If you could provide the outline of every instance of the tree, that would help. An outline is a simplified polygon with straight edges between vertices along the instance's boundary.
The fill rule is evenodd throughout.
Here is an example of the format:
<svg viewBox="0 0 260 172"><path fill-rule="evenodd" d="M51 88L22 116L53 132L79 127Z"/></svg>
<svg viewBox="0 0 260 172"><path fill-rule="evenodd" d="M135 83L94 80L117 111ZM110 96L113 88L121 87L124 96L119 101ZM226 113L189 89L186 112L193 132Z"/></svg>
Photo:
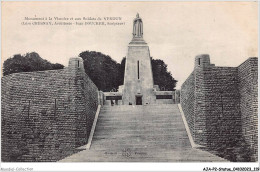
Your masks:
<svg viewBox="0 0 260 172"><path fill-rule="evenodd" d="M100 90L105 91L110 91L116 89L121 85L123 85L124 81L125 65L126 61L126 57L123 57L120 64L115 61L109 56L103 54L99 52L91 51L86 51L79 54L79 56L83 58L84 62L84 67L87 74ZM177 81L172 76L163 60L155 59L151 58L152 69L154 82L155 85L159 85L159 88L163 91L174 91Z"/></svg>
<svg viewBox="0 0 260 172"><path fill-rule="evenodd" d="M17 54L10 58L8 58L5 62L4 60L3 69L3 74L4 76L7 75L14 73L24 72L41 71L48 70L63 69L64 67L63 65L59 64L58 63L54 64L51 63L46 60L42 59L37 53L33 52L31 53L27 53L26 55L22 56L21 54Z"/></svg>
<svg viewBox="0 0 260 172"><path fill-rule="evenodd" d="M175 80L172 76L171 72L168 71L167 64L165 64L163 60L158 59L154 59L151 57L152 70L153 74L154 83L155 85L159 85L160 90L165 91L174 91L176 86L177 80Z"/></svg>
<svg viewBox="0 0 260 172"><path fill-rule="evenodd" d="M121 63L118 63L109 56L95 51L83 51L79 55L83 60L85 71L86 73L99 89L106 92L114 90L118 90L118 86L123 85L124 79L125 65L126 61L126 57L122 58ZM59 69L63 69L65 67L59 63L53 64L43 59L36 53L32 52L27 54L23 56L19 54L14 55L13 57L6 60L3 65L3 74L6 75L13 73L26 72L39 71ZM176 85L177 81L173 78L171 73L168 70L166 65L163 60L155 59L151 58L152 69L153 73L154 84L159 86L161 90L169 91L173 91Z"/></svg>
<svg viewBox="0 0 260 172"><path fill-rule="evenodd" d="M110 56L102 54L101 52L89 51L85 51L79 54L79 56L83 58L84 64L85 72L95 84L98 88L99 90L106 91L117 90L120 83L119 78L119 72L120 64L113 60Z"/></svg>
<svg viewBox="0 0 260 172"><path fill-rule="evenodd" d="M122 61L121 59L121 63L119 69L119 85L123 85L124 84L124 80L125 68L126 57L123 57Z"/></svg>

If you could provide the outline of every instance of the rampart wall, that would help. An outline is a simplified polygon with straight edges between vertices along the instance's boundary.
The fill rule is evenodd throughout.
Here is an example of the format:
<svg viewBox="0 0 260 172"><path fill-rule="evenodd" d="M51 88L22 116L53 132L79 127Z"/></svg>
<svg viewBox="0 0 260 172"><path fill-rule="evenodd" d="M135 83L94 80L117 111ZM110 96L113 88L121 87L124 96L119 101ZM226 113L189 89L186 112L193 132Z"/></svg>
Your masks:
<svg viewBox="0 0 260 172"><path fill-rule="evenodd" d="M38 72L16 73L8 75L2 78L2 119L2 147L2 161L8 162L9 161L56 161L74 152L76 147L86 144L97 108L98 104L98 89L90 79L84 72L83 63L81 58L72 58L69 63L69 67L64 69L58 70L42 71Z"/></svg>
<svg viewBox="0 0 260 172"><path fill-rule="evenodd" d="M232 149L245 140L252 150L251 157L254 162L257 158L257 142L258 136L257 131L257 112L258 108L257 103L257 80L257 58L250 58L238 67L217 67L213 64L210 63L210 59L208 55L207 54L196 56L194 70L181 87L181 105L193 138L196 144L202 145L214 150ZM234 154L239 154L239 150L234 150Z"/></svg>

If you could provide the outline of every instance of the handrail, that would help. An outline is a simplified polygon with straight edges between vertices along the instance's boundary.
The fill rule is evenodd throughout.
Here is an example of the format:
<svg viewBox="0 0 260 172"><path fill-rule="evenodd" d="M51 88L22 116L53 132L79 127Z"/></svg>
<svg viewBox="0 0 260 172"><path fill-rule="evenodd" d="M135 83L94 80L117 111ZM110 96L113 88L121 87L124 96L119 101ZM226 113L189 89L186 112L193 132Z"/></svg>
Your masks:
<svg viewBox="0 0 260 172"><path fill-rule="evenodd" d="M91 130L90 135L88 140L88 144L86 146L87 149L91 149L90 148L94 134L95 128L97 123L99 112L100 114L101 105L98 105L98 106L95 116Z"/></svg>
<svg viewBox="0 0 260 172"><path fill-rule="evenodd" d="M191 145L193 149L194 148L204 147L204 146L196 144L193 139L191 133L187 122L183 111L180 103L179 105L178 103L178 107L182 117L186 131Z"/></svg>

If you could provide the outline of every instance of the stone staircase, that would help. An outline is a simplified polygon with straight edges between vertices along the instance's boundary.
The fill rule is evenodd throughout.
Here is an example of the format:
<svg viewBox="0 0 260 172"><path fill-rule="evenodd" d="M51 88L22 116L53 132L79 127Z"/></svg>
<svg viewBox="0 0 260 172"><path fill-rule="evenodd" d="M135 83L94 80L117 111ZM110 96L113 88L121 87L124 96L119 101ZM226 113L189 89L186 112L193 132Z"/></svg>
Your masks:
<svg viewBox="0 0 260 172"><path fill-rule="evenodd" d="M117 106L105 106L101 109L90 149L87 149L61 160L61 162L175 162L182 161L186 162L191 161L220 161L227 161L208 152L192 148L178 107L176 104L169 104L167 105L156 105L134 106L125 105Z"/></svg>

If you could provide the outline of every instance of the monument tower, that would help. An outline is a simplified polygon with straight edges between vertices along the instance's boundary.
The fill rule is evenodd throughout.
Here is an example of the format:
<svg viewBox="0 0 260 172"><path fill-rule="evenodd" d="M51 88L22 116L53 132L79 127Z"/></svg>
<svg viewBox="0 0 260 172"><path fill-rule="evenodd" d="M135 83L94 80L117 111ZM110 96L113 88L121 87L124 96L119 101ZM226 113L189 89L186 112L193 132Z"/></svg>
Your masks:
<svg viewBox="0 0 260 172"><path fill-rule="evenodd" d="M153 90L154 85L151 64L151 60L150 55L149 48L147 44L143 38L143 24L142 20L137 12L136 17L133 22L133 37L131 41L128 46L128 52L126 57L126 61L124 79L124 84L122 92L122 100L123 104L128 105L136 105L155 104L155 94Z"/></svg>

